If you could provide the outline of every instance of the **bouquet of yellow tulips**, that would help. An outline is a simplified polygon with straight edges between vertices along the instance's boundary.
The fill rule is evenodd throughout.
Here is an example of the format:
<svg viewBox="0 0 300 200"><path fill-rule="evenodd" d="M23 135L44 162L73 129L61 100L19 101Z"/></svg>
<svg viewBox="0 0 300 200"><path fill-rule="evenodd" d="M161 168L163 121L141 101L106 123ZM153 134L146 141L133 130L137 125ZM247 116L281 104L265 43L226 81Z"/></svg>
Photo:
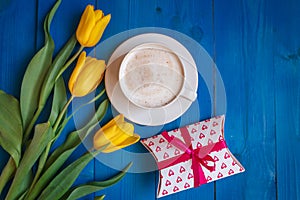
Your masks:
<svg viewBox="0 0 300 200"><path fill-rule="evenodd" d="M87 56L84 47L93 47L99 42L105 29L109 23L111 16L105 14L100 10L94 10L93 5L88 5L83 13L76 32L67 42L54 58L53 53L55 48L54 42L50 34L50 27L54 14L62 1L58 0L46 17L44 22L45 44L34 56L28 66L23 78L20 94L20 101L0 89L0 145L9 154L10 158L1 173L0 180L0 194L4 194L4 186L8 187L4 197L9 200L22 199L76 199L105 188L121 180L131 165L131 163L120 173L108 180L88 183L77 186L72 185L86 165L100 152L109 153L137 142L140 138L134 131L133 125L124 121L124 115L119 115L113 119L102 128L96 132L93 138L94 149L88 152L65 167L64 164L71 154L92 131L99 122L105 115L108 104L107 100L102 101L94 115L82 128L69 133L63 144L53 150L52 145L59 137L68 122L76 111L67 116L67 109L74 98L82 97L94 91L102 81L106 66L105 61ZM68 86L71 96L67 101L67 93L62 74L77 58L77 63L68 82ZM48 120L43 123L37 123L37 119L43 111L47 101L52 101L51 111L48 115ZM82 106L99 100L105 93L104 89L91 100ZM79 43L80 47L75 46Z"/></svg>

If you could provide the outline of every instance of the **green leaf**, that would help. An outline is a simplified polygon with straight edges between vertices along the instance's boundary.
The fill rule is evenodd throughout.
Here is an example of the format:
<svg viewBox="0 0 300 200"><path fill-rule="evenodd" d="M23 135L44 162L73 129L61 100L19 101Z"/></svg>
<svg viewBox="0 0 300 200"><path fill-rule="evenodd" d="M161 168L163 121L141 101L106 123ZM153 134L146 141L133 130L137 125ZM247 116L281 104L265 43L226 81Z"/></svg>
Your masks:
<svg viewBox="0 0 300 200"><path fill-rule="evenodd" d="M80 143L80 141L78 145L77 143L72 146L70 144L74 139L78 137L78 133L76 132L72 132L68 137L67 141L63 144L64 150L65 151L59 151L60 154L56 156L55 160L51 160L51 165L49 166L45 165L45 169L46 169L35 185L29 193L26 199L30 200L34 200L51 181L54 178L58 171L73 152ZM54 156L50 157L53 158L53 157Z"/></svg>
<svg viewBox="0 0 300 200"><path fill-rule="evenodd" d="M97 151L92 152L92 153L88 152L79 158L68 166L55 177L50 183L43 191L38 199L41 200L49 200L58 199L62 197L68 190L76 180L80 173L84 168L103 148L102 149Z"/></svg>
<svg viewBox="0 0 300 200"><path fill-rule="evenodd" d="M60 71L64 66L74 49L75 46L77 42L76 36L74 34L68 41L62 49L60 50L52 64L44 81L42 86L40 95L39 100L39 106L44 106L55 84L58 75Z"/></svg>
<svg viewBox="0 0 300 200"><path fill-rule="evenodd" d="M18 189L18 191L24 191L18 198L18 200L20 200L24 199L28 191L28 189L31 184L33 177L32 171L31 170L28 174L27 173L23 179L22 183Z"/></svg>
<svg viewBox="0 0 300 200"><path fill-rule="evenodd" d="M2 170L0 178L0 193L1 195L2 191L7 183L12 177L13 179L13 176L15 172L16 168L15 163L12 157L11 156L7 163L3 170Z"/></svg>
<svg viewBox="0 0 300 200"><path fill-rule="evenodd" d="M18 168L17 169L14 179L10 188L7 195L7 199L17 199L24 193L27 188L20 189L24 186L23 182L27 175L31 172L32 167L46 147L49 142L51 141L54 136L54 134L50 125L50 123L42 123L44 124L39 124L36 126L33 138L25 152Z"/></svg>
<svg viewBox="0 0 300 200"><path fill-rule="evenodd" d="M106 188L116 183L122 179L125 175L129 168L131 167L132 163L130 163L120 173L108 180L99 182L92 182L78 186L77 187L70 190L66 194L63 198L63 199L70 200L75 200L82 197L101 190Z"/></svg>
<svg viewBox="0 0 300 200"><path fill-rule="evenodd" d="M69 134L65 142L56 149L50 156L47 161L45 165L44 171L42 175L35 185L33 189L27 194L27 199L35 199L45 187L53 178L64 163L78 146L80 145L82 140L93 130L94 126L98 124L98 121L101 121L105 114L107 110L108 106L108 100L104 100L100 105L97 110L93 118L89 122L86 126L79 130L73 132Z"/></svg>
<svg viewBox="0 0 300 200"><path fill-rule="evenodd" d="M60 77L57 81L54 87L54 93L53 97L51 113L49 119L49 120L51 124L55 124L55 122L59 114L62 110L67 101L67 98L65 84L63 78L64 77Z"/></svg>
<svg viewBox="0 0 300 200"><path fill-rule="evenodd" d="M15 161L15 165L18 166L21 155L21 147L23 134L22 123L19 104L18 100L12 96L7 94L1 90L0 91L0 146L2 146L5 151L7 151L14 160Z"/></svg>
<svg viewBox="0 0 300 200"><path fill-rule="evenodd" d="M64 152L71 149L76 148L81 142L92 130L94 126L98 124L98 122L102 120L108 108L109 103L108 100L104 100L100 105L92 119L81 129L77 131L72 132L68 137L66 141L53 152L49 158L46 164L46 169Z"/></svg>
<svg viewBox="0 0 300 200"><path fill-rule="evenodd" d="M54 15L61 2L62 1L58 0L46 17L44 22L45 44L35 55L30 62L27 68L23 78L20 95L20 105L23 122L24 129L26 129L30 123L38 107L39 96L43 81L48 71L50 65L51 65L54 48L54 42L50 34L50 26Z"/></svg>
<svg viewBox="0 0 300 200"><path fill-rule="evenodd" d="M100 195L102 196L98 196L94 197L94 200L103 200L105 197L105 195Z"/></svg>
<svg viewBox="0 0 300 200"><path fill-rule="evenodd" d="M75 131L69 134L65 142L54 151L48 159L47 163L45 165L45 171L37 182L34 187L28 194L27 199L35 199L45 187L53 178L64 163L78 146L80 145L82 140L91 132L96 124L98 124L98 121L101 121L105 114L107 110L108 106L108 100L106 100L101 103L96 112L94 116L85 127L77 131Z"/></svg>

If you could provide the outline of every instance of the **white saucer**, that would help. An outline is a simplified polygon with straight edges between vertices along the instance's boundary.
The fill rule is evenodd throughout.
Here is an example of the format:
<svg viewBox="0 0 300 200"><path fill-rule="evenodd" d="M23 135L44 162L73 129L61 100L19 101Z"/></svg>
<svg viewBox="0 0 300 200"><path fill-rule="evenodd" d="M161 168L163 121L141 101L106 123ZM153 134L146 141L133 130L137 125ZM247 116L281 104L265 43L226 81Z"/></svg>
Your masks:
<svg viewBox="0 0 300 200"><path fill-rule="evenodd" d="M115 109L120 113L124 114L125 117L133 122L143 125L154 126L165 124L171 122L179 117L189 108L192 103L192 101L180 96L176 101L169 105L167 105L161 108L142 108L135 105L126 98L121 89L119 83L119 68L122 61L125 56L130 50L139 45L146 43L158 43L172 50L180 59L185 68L186 72L185 84L188 89L197 93L198 83L198 76L196 64L193 58L189 52L181 43L170 37L165 35L153 33L148 33L135 36L125 41L115 49L108 62L105 77L105 84L107 95Z"/></svg>

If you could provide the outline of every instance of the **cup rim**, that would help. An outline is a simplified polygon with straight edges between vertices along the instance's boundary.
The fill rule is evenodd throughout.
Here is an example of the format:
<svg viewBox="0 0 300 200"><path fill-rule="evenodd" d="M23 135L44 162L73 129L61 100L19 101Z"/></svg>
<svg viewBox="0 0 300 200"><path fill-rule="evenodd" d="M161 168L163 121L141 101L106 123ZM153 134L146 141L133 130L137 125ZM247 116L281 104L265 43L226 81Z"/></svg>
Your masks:
<svg viewBox="0 0 300 200"><path fill-rule="evenodd" d="M121 90L125 96L130 102L139 107L145 109L161 109L171 105L172 104L177 101L182 94L185 88L186 80L186 68L183 63L180 57L174 51L160 43L156 42L148 42L137 45L133 48L126 54L121 63L119 67L119 74L118 72L119 83ZM179 90L177 94L174 94L174 99L173 97L170 101L163 105L154 107L149 107L141 105L136 102L129 96L128 91L126 89L122 80L122 71L123 73L125 67L125 63L128 59L128 58L132 53L140 48L146 48L144 49L151 48L156 48L154 47L159 47L175 55L177 58L182 70L182 75L183 79Z"/></svg>

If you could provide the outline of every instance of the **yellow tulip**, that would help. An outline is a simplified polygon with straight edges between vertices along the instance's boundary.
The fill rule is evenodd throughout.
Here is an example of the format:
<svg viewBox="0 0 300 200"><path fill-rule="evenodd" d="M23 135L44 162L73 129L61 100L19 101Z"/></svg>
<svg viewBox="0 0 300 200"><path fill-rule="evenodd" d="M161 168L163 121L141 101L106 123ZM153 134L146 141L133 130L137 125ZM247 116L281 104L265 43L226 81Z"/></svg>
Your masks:
<svg viewBox="0 0 300 200"><path fill-rule="evenodd" d="M82 46L87 47L91 47L97 44L102 36L103 33L111 18L111 14L104 16L103 10L94 10L94 6L90 5L88 5L82 15L79 24L77 28L76 35L78 41Z"/></svg>
<svg viewBox="0 0 300 200"><path fill-rule="evenodd" d="M104 60L98 60L95 58L90 57L86 57L86 53L84 50L80 55L74 70L72 73L68 83L69 89L72 95L76 97L81 97L86 95L95 90L102 80L103 78L106 65Z"/></svg>
<svg viewBox="0 0 300 200"><path fill-rule="evenodd" d="M131 124L124 121L124 117L121 113L113 119L104 126L98 131L97 132L94 137L94 149L98 149L104 146L105 145L109 145L102 151L105 153L109 153L128 146L135 143L139 141L140 137L139 135L134 133L134 126Z"/></svg>

